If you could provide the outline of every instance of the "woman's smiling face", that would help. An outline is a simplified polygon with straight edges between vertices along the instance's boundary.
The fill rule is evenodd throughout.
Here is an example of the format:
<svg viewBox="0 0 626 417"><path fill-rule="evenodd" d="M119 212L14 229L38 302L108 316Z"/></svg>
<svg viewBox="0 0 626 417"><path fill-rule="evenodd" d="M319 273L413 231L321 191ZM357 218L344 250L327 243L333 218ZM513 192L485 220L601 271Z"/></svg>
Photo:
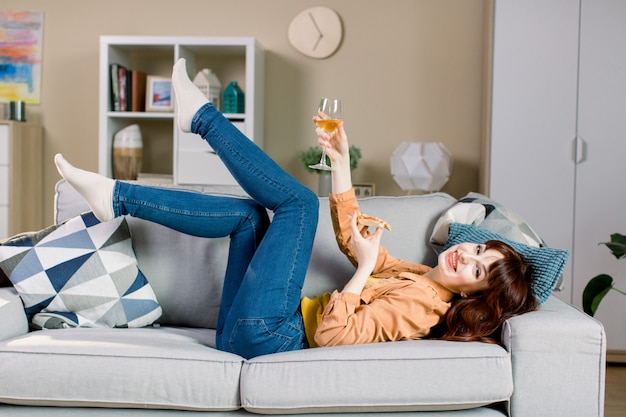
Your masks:
<svg viewBox="0 0 626 417"><path fill-rule="evenodd" d="M463 295L469 295L484 290L488 289L487 274L490 266L496 261L504 258L503 254L494 249L487 250L485 244L463 243L452 246L438 256L438 265L425 276L436 281L447 288L451 291Z"/></svg>

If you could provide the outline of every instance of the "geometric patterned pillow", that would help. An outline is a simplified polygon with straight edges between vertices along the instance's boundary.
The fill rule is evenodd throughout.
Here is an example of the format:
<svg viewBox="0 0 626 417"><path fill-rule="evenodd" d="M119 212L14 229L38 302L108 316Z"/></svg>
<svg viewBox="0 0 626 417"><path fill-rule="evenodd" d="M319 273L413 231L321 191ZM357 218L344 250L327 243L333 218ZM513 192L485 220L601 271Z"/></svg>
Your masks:
<svg viewBox="0 0 626 417"><path fill-rule="evenodd" d="M0 267L10 280L22 299L26 313L34 328L91 327L143 327L151 324L161 316L162 310L150 285L138 267L132 245L129 227L123 216L101 224L91 212L87 212L58 225L51 226L38 232L21 234L0 243Z"/></svg>
<svg viewBox="0 0 626 417"><path fill-rule="evenodd" d="M483 195L476 193L470 193L459 201L463 203L474 204L478 204L484 207L485 213L484 220L476 225L501 235L511 240L533 246L545 246L543 240L532 228L529 224L524 221L518 214Z"/></svg>
<svg viewBox="0 0 626 417"><path fill-rule="evenodd" d="M541 237L517 214L498 203L479 193L469 193L443 214L436 224L431 239L431 243L438 251L447 242L449 227L450 223L472 224L500 235L510 240L532 246L538 247L545 246Z"/></svg>

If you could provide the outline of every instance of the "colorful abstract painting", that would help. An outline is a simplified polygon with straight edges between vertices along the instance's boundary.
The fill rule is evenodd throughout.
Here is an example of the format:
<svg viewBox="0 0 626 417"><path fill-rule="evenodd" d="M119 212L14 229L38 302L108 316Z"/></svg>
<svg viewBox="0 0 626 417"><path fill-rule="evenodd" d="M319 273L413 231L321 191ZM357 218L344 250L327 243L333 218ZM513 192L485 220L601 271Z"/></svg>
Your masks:
<svg viewBox="0 0 626 417"><path fill-rule="evenodd" d="M0 10L0 101L8 101L21 100L27 103L40 104L41 84L43 26L43 12L29 11L14 11Z"/></svg>

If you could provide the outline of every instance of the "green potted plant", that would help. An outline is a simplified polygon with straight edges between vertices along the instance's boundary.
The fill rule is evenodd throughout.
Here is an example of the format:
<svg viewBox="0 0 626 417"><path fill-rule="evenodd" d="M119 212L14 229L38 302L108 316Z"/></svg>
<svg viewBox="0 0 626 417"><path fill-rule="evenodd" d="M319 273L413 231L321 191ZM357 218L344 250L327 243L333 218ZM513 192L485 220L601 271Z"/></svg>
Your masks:
<svg viewBox="0 0 626 417"><path fill-rule="evenodd" d="M587 284L583 292L583 310L589 315L594 316L602 300L609 291L613 290L626 296L626 292L620 290L614 286L614 280L610 275L604 274L600 274L590 280ZM626 258L626 236L618 233L611 234L611 241L599 243L606 245L612 253L618 260Z"/></svg>

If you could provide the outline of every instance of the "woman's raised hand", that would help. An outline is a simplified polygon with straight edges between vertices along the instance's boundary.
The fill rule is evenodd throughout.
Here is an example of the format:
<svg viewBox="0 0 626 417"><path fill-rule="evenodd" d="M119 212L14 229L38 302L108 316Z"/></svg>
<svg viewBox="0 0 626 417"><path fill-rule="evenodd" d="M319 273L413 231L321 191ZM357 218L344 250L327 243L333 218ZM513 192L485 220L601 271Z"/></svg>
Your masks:
<svg viewBox="0 0 626 417"><path fill-rule="evenodd" d="M344 287L342 291L351 293L360 294L364 287L368 278L374 269L377 261L383 229L379 228L373 233L369 233L366 228L361 229L357 223L357 211L352 216L350 227L351 227L351 249L355 258L357 259L357 268L353 276Z"/></svg>
<svg viewBox="0 0 626 417"><path fill-rule="evenodd" d="M330 158L331 163L332 181L332 193L336 194L346 192L352 188L348 139L344 129L344 122L341 120L336 130L331 133L329 133L318 127L316 130L319 145L326 151L326 155ZM313 118L314 123L319 118L323 118L325 115L321 113Z"/></svg>
<svg viewBox="0 0 626 417"><path fill-rule="evenodd" d="M357 223L358 212L355 212L352 217L351 222L351 248L358 262L359 267L365 268L370 274L375 266L378 257L383 230L382 228L376 228L375 233L370 233L367 227L360 227Z"/></svg>
<svg viewBox="0 0 626 417"><path fill-rule="evenodd" d="M336 167L347 164L349 167L349 146L347 136L344 129L344 123L342 120L338 126L337 130L331 133L326 132L325 130L319 127L316 128L316 133L318 136L318 142L320 146L325 148L327 154L331 161L331 166ZM314 123L319 118L323 118L323 114L313 118Z"/></svg>

